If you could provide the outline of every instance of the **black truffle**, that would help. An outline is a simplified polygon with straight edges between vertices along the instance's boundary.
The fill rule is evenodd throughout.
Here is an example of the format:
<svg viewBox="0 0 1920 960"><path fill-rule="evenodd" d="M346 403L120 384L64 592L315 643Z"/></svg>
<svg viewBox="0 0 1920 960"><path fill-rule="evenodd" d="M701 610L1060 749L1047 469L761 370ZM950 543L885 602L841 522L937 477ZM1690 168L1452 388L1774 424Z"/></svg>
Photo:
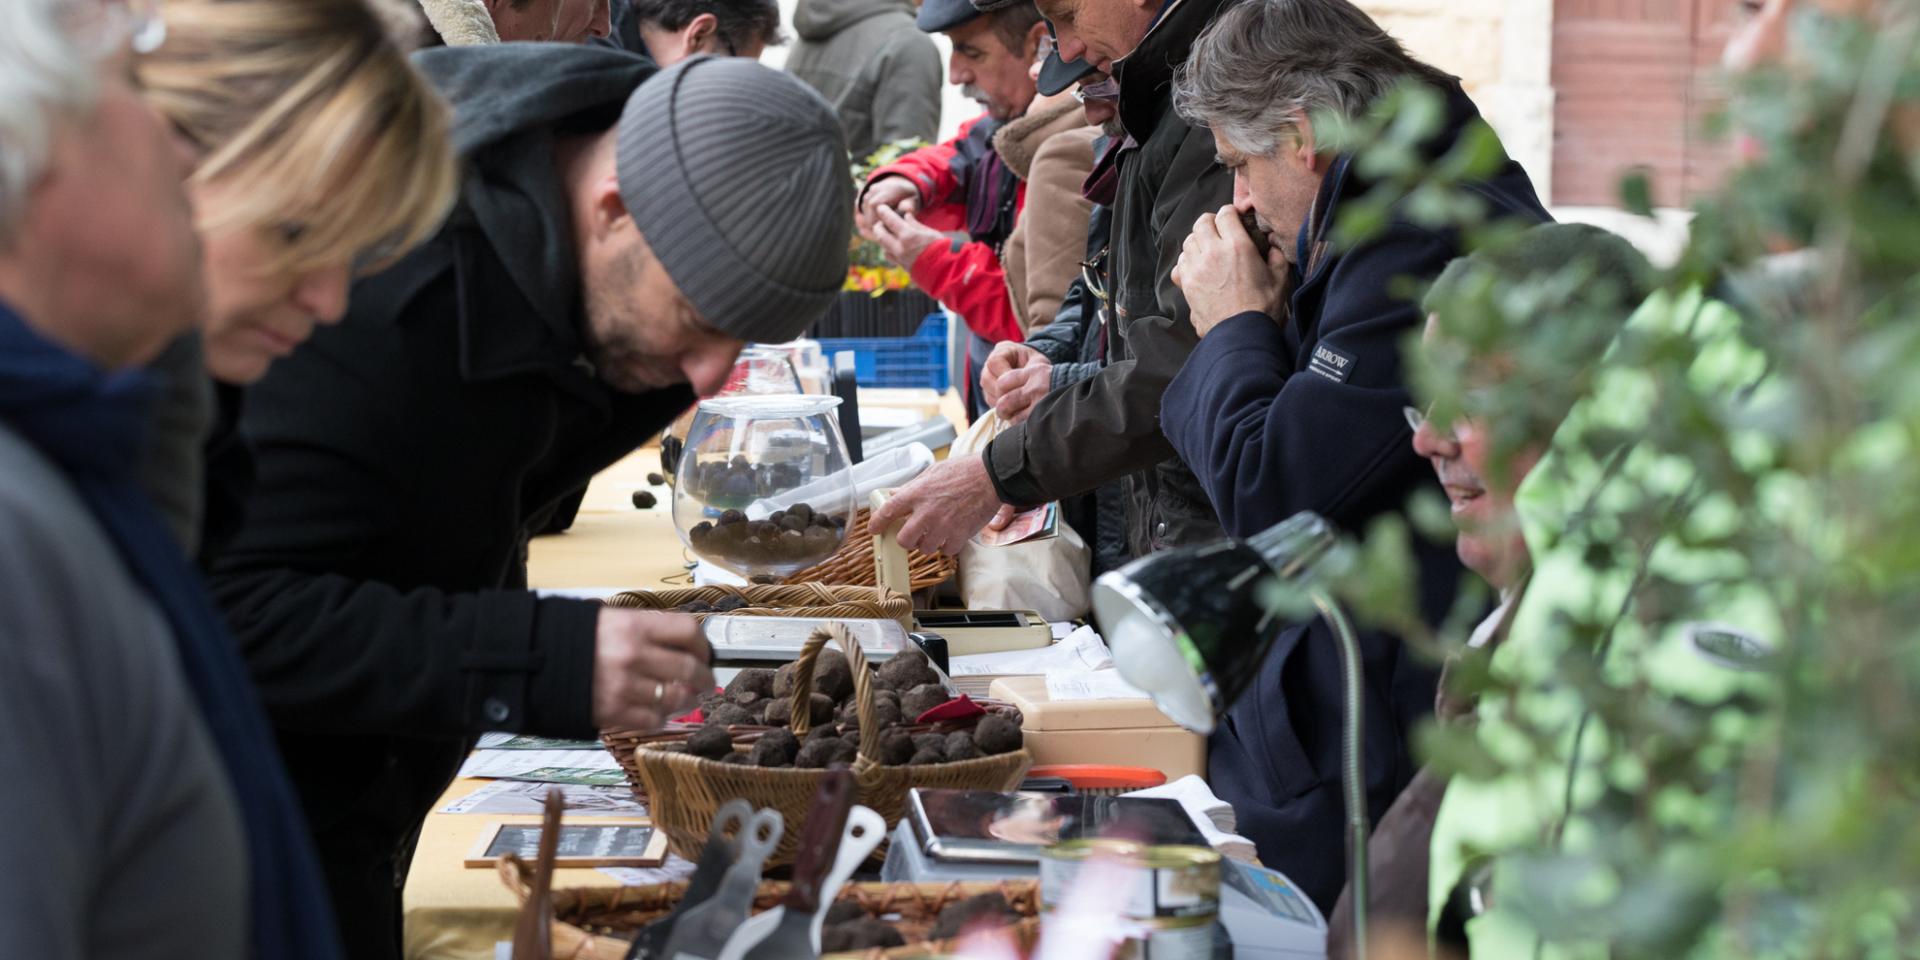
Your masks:
<svg viewBox="0 0 1920 960"><path fill-rule="evenodd" d="M731 752L720 758L720 762L734 764L747 765L752 761L747 753L737 752Z"/></svg>
<svg viewBox="0 0 1920 960"><path fill-rule="evenodd" d="M822 650L817 660L813 686L814 692L826 695L835 704L852 696L854 685L850 664L844 654L833 650Z"/></svg>
<svg viewBox="0 0 1920 960"><path fill-rule="evenodd" d="M955 731L947 736L944 745L945 756L949 762L977 759L981 754L970 734L965 731Z"/></svg>
<svg viewBox="0 0 1920 960"><path fill-rule="evenodd" d="M723 701L703 711L705 725L726 726L755 723L752 713L740 705Z"/></svg>
<svg viewBox="0 0 1920 960"><path fill-rule="evenodd" d="M831 702L836 704L852 694L853 682L849 663L844 655L835 650L822 650L816 660L813 683L813 691L828 696ZM797 686L797 661L781 666L776 673L772 691L775 696L792 696Z"/></svg>
<svg viewBox="0 0 1920 960"><path fill-rule="evenodd" d="M950 940L972 930L998 928L1017 921L1018 917L1001 894L989 892L952 903L941 910L936 923L929 933L928 939L934 941Z"/></svg>
<svg viewBox="0 0 1920 960"><path fill-rule="evenodd" d="M725 693L730 697L745 691L752 691L764 696L773 696L774 670L767 668L747 668L740 671L726 686Z"/></svg>
<svg viewBox="0 0 1920 960"><path fill-rule="evenodd" d="M915 744L911 735L903 728L895 727L881 731L878 745L879 759L881 763L889 765L899 765L908 764L915 752Z"/></svg>
<svg viewBox="0 0 1920 960"><path fill-rule="evenodd" d="M810 697L810 723L814 725L826 724L832 722L834 711L834 702L823 694L815 693Z"/></svg>
<svg viewBox="0 0 1920 960"><path fill-rule="evenodd" d="M810 739L802 745L795 759L795 766L802 768L824 768L835 762L850 762L855 751L847 742L837 737L825 737L817 739Z"/></svg>
<svg viewBox="0 0 1920 960"><path fill-rule="evenodd" d="M823 927L821 947L823 953L855 952L876 949L889 949L906 945L905 937L897 930L883 921L868 917L841 924Z"/></svg>
<svg viewBox="0 0 1920 960"><path fill-rule="evenodd" d="M938 682L938 677L924 653L916 649L904 651L894 656L878 668L876 678L885 688L903 692L923 684Z"/></svg>
<svg viewBox="0 0 1920 960"><path fill-rule="evenodd" d="M808 741L830 737L839 738L842 734L838 726L831 722L826 722L810 729L804 740Z"/></svg>
<svg viewBox="0 0 1920 960"><path fill-rule="evenodd" d="M775 671L771 688L773 695L777 697L791 697L797 685L796 680L797 660L783 665Z"/></svg>
<svg viewBox="0 0 1920 960"><path fill-rule="evenodd" d="M639 509L650 509L657 505L657 498L651 491L641 490L633 493L631 499L633 506Z"/></svg>
<svg viewBox="0 0 1920 960"><path fill-rule="evenodd" d="M651 472L647 474L646 479L649 484L655 486L659 486L665 483L665 478L661 473L655 472Z"/></svg>
<svg viewBox="0 0 1920 960"><path fill-rule="evenodd" d="M903 695L901 701L902 715L911 722L916 720L927 711L946 703L951 699L947 691L936 683L926 683L913 688Z"/></svg>
<svg viewBox="0 0 1920 960"><path fill-rule="evenodd" d="M786 729L775 729L763 734L755 744L749 758L758 767L778 767L791 765L798 754L799 746L797 739Z"/></svg>
<svg viewBox="0 0 1920 960"><path fill-rule="evenodd" d="M856 920L867 918L869 913L856 902L849 900L839 900L829 906L824 917L824 923L830 925L841 924Z"/></svg>
<svg viewBox="0 0 1920 960"><path fill-rule="evenodd" d="M692 733L686 742L685 752L709 759L719 759L733 751L732 739L724 727L716 725L708 725L700 728Z"/></svg>
<svg viewBox="0 0 1920 960"><path fill-rule="evenodd" d="M945 758L937 751L929 749L923 749L915 752L908 761L910 766L943 764Z"/></svg>
<svg viewBox="0 0 1920 960"><path fill-rule="evenodd" d="M767 725L779 727L785 727L790 723L792 702L791 698L777 697L769 700L761 717L761 722Z"/></svg>
<svg viewBox="0 0 1920 960"><path fill-rule="evenodd" d="M714 603L713 610L717 613L726 613L749 607L751 604L744 597L737 595L729 595Z"/></svg>
<svg viewBox="0 0 1920 960"><path fill-rule="evenodd" d="M1019 750L1023 745L1023 735L1018 724L1004 716L997 714L990 714L980 719L973 732L973 741L982 753L992 755L1007 753Z"/></svg>
<svg viewBox="0 0 1920 960"><path fill-rule="evenodd" d="M928 732L913 736L912 740L916 753L925 753L929 752L938 756L938 762L942 762L946 759L945 752L945 735L937 733Z"/></svg>

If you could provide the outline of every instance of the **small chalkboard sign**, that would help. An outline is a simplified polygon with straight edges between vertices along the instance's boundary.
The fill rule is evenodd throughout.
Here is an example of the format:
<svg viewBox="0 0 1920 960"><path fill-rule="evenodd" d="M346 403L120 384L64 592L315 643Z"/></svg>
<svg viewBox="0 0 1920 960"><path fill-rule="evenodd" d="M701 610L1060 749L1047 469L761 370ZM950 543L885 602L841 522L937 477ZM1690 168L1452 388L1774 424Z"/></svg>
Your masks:
<svg viewBox="0 0 1920 960"><path fill-rule="evenodd" d="M665 834L647 825L623 824L566 824L561 827L555 863L559 867L635 866L642 867L659 866L664 860L667 846ZM531 864L537 859L542 828L538 823L493 823L486 827L466 860L467 867L491 867L507 854L512 853Z"/></svg>

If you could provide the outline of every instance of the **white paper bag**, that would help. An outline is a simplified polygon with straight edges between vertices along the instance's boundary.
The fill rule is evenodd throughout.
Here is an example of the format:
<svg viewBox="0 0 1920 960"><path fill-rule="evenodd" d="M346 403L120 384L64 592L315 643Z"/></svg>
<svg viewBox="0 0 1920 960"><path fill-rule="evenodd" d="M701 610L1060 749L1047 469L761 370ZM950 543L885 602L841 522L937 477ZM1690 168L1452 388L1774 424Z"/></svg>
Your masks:
<svg viewBox="0 0 1920 960"><path fill-rule="evenodd" d="M1061 519L1056 536L1002 546L986 546L970 540L958 557L960 594L968 609L1033 610L1049 621L1071 620L1086 615L1090 609L1091 551L1080 535ZM989 440L1006 428L995 412L989 411L956 440L949 452L953 457L983 452Z"/></svg>

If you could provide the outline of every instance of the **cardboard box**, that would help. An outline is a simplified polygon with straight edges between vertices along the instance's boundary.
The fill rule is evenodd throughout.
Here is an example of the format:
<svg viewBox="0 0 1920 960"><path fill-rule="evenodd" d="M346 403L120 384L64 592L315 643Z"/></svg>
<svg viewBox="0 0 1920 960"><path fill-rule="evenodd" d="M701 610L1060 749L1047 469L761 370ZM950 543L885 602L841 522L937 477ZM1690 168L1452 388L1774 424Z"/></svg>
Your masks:
<svg viewBox="0 0 1920 960"><path fill-rule="evenodd" d="M1179 727L1146 699L1053 702L1048 698L1044 676L1003 677L991 683L990 696L1016 705L1022 711L1025 745L1037 764L1105 764L1152 767L1161 771L1171 780L1191 774L1206 776L1206 738Z"/></svg>

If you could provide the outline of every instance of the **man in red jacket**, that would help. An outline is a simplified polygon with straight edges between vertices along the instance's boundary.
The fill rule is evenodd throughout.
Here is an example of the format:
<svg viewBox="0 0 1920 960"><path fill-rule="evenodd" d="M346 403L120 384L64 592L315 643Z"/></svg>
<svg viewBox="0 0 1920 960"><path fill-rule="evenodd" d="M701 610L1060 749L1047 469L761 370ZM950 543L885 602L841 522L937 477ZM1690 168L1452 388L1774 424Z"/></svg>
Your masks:
<svg viewBox="0 0 1920 960"><path fill-rule="evenodd" d="M955 138L911 153L874 172L856 204L856 221L862 235L878 243L893 261L909 271L916 285L960 316L973 335L966 389L970 410L978 410L975 363L983 362L993 343L1022 340L1021 327L1011 303L999 254L1024 204L1024 186L993 152L992 135L1004 123L1022 116L1037 92L1030 72L1047 29L1031 0L1020 0L982 14L967 0L925 0L916 19L922 31L947 33L953 49L949 78L986 107L986 113L963 125ZM964 232L965 242L948 237Z"/></svg>

